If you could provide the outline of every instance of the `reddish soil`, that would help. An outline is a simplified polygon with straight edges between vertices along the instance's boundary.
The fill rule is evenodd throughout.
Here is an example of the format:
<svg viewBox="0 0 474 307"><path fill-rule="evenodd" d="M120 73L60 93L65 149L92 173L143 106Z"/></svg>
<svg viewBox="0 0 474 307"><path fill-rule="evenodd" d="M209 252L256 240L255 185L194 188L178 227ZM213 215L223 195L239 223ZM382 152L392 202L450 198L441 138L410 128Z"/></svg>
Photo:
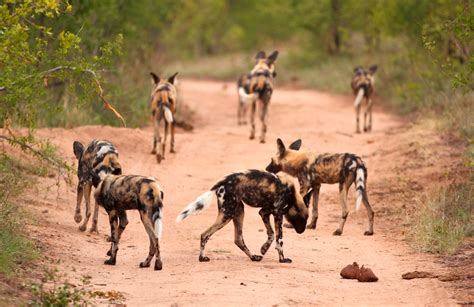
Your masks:
<svg viewBox="0 0 474 307"><path fill-rule="evenodd" d="M161 249L164 268L159 272L137 266L148 254L148 238L136 212L129 212L130 223L122 236L116 267L103 265L109 245L104 238L109 232L107 217L102 208L99 219L99 235L79 232L73 218L76 199L75 186L45 189L55 183L54 179L44 179L38 190L24 199L39 214L41 223L31 228L33 236L41 241L50 257L61 260L59 267L74 282L84 275L91 275L94 287L103 290L116 290L125 294L127 305L278 305L309 304L392 305L406 304L451 305L455 303L446 285L436 279L401 280L402 273L416 270L440 273L444 269L432 257L413 252L403 240L404 212L413 207L413 196L425 190L425 183L435 181L454 161L449 148L431 128L414 129L401 119L375 108L373 133L354 135L355 118L351 97L337 96L306 90L276 89L271 103L267 144L248 140L249 126L237 126L236 112L237 98L234 85L215 82L184 80L181 84L180 93L182 100L197 112L193 133L178 133L176 139L177 154L169 155L159 166L151 152L152 128L136 129L88 126L71 129L39 129L38 136L52 140L69 161L74 161L71 142L78 140L87 143L93 138L105 138L111 140L119 150L124 173L156 176L165 192L164 228ZM341 212L336 185L324 185L321 190L318 228L298 235L291 229L284 229L284 254L294 261L290 264L280 264L273 246L261 262L252 262L235 246L232 222L214 235L207 246L210 263L198 263L199 236L216 218L216 203L199 215L193 216L179 224L175 223L176 215L189 203L229 172L249 168L264 168L276 150L275 139L279 136L287 143L302 137L303 147L325 152L353 152L362 156L369 170L368 183L369 198L375 211L375 236L363 236L367 223L365 208L355 213L355 193L352 187L349 194L350 213L342 236L333 236ZM253 252L257 252L266 238L263 225L256 209L246 207L244 235L246 243ZM370 267L380 280L374 284L342 279L339 274L342 268L355 261ZM437 146L437 155L427 148Z"/></svg>

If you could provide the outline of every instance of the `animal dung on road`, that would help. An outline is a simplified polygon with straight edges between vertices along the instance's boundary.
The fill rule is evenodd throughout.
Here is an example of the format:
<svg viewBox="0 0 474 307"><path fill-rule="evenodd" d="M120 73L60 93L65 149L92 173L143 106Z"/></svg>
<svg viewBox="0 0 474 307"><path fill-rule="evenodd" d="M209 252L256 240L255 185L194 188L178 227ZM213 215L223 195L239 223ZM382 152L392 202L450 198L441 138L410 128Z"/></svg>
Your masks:
<svg viewBox="0 0 474 307"><path fill-rule="evenodd" d="M355 263L348 265L341 270L340 274L342 278L347 279L356 279L360 282L374 282L378 281L378 277L374 274L372 270L363 266L359 268L359 266L357 262L353 262Z"/></svg>

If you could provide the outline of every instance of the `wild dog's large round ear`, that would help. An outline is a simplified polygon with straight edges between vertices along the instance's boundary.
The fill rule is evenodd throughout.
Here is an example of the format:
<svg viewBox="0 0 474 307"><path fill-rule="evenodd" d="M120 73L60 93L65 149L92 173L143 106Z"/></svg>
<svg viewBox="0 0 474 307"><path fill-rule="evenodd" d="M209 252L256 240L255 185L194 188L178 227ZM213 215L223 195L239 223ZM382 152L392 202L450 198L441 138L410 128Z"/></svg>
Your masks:
<svg viewBox="0 0 474 307"><path fill-rule="evenodd" d="M259 51L256 55L255 59L258 61L258 60L266 58L266 53L263 51Z"/></svg>
<svg viewBox="0 0 474 307"><path fill-rule="evenodd" d="M375 64L375 65L370 66L369 71L369 73L373 75L377 71L378 67L379 66Z"/></svg>
<svg viewBox="0 0 474 307"><path fill-rule="evenodd" d="M155 73L151 72L150 73L150 74L152 77L154 83L157 84L161 81L160 80L159 75L158 77Z"/></svg>
<svg viewBox="0 0 474 307"><path fill-rule="evenodd" d="M356 66L353 71L355 75L356 74L359 73L359 72L364 70L363 69L361 66Z"/></svg>
<svg viewBox="0 0 474 307"><path fill-rule="evenodd" d="M74 141L73 146L73 150L75 157L79 160L83 153L84 149L84 148L83 144L77 141Z"/></svg>
<svg viewBox="0 0 474 307"><path fill-rule="evenodd" d="M277 143L278 153L279 157L283 157L285 153L286 149L284 144L282 140L279 138L277 139Z"/></svg>
<svg viewBox="0 0 474 307"><path fill-rule="evenodd" d="M170 78L169 76L168 82L174 85L175 85L176 81L177 83L177 79L176 77L178 73L177 71L175 74L173 74Z"/></svg>
<svg viewBox="0 0 474 307"><path fill-rule="evenodd" d="M302 144L302 140L300 139L299 139L295 141L289 146L289 149L296 150L296 151L299 150Z"/></svg>
<svg viewBox="0 0 474 307"><path fill-rule="evenodd" d="M276 60L278 56L279 52L275 50L275 51L272 52L268 57L266 61L267 63L267 65L269 65L273 64Z"/></svg>

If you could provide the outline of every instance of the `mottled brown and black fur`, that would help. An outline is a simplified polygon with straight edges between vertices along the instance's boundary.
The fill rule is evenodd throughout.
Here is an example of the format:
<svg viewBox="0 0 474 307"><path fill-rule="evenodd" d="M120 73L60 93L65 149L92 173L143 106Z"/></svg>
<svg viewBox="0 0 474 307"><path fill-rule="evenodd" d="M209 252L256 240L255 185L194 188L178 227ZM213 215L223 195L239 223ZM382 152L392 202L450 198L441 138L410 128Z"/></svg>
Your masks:
<svg viewBox="0 0 474 307"><path fill-rule="evenodd" d="M205 246L212 235L232 220L235 228L235 244L253 261L260 261L263 257L251 253L244 242L242 233L244 216L244 204L254 207L261 208L259 212L267 231L267 241L261 246L261 254L264 255L268 250L274 238L274 233L270 223L270 215L273 215L276 235L276 248L278 252L280 262L285 263L291 262L290 258L285 258L283 254L282 225L283 215L292 224L297 233L304 233L308 216L307 206L309 202L309 197L302 198L292 179L284 174L275 175L268 172L257 170L248 170L231 174L214 185L210 190L199 197L179 214L177 218L178 222L190 215L200 211L209 206L212 200L212 193L216 194L218 202L218 215L215 223L201 234L201 240L199 261L206 262L210 259L204 254Z"/></svg>
<svg viewBox="0 0 474 307"><path fill-rule="evenodd" d="M298 178L302 191L313 190L313 200L312 219L308 228L315 229L318 217L318 201L321 184L339 184L340 200L342 208L342 214L339 226L333 235L342 235L344 225L348 215L347 202L347 196L350 186L355 183L357 195L356 211L362 202L366 208L368 215L369 227L364 235L373 235L374 212L370 206L366 190L367 170L364 163L361 158L351 153L329 154L326 153L322 154L310 151L299 151L301 144L301 140L294 141L287 150L281 139L277 139L277 144L278 150L276 156L272 158L271 162L265 170L275 173L282 171Z"/></svg>
<svg viewBox="0 0 474 307"><path fill-rule="evenodd" d="M377 65L373 65L367 70L366 70L359 66L354 69L354 74L351 82L351 86L354 94L356 97L354 102L354 106L356 111L356 133L360 133L359 124L359 115L361 106L365 100L364 123L363 128L365 133L372 130L372 98L374 90L374 76L376 72L378 67Z"/></svg>
<svg viewBox="0 0 474 307"><path fill-rule="evenodd" d="M162 270L162 262L160 256L159 241L161 236L162 226L163 192L154 178L134 175L108 175L101 171L94 179L94 184L96 188L94 195L97 204L103 207L108 213L111 231L111 247L108 254L110 258L104 262L109 265L115 265L117 256L118 246L121 236L128 223L126 210L138 210L143 224L150 240L149 253L145 261L140 263L140 267L149 267L152 259L156 256L154 270Z"/></svg>
<svg viewBox="0 0 474 307"><path fill-rule="evenodd" d="M267 129L267 123L268 109L273 91L273 79L276 75L275 68L275 62L278 56L278 51L274 51L267 57L264 51L259 51L256 56L256 63L253 69L239 88L239 95L250 102L251 111L250 118L251 128L250 139L255 139L255 116L257 104L258 103L261 126L260 142L265 144L265 136Z"/></svg>
<svg viewBox="0 0 474 307"><path fill-rule="evenodd" d="M82 221L81 208L82 198L84 197L86 208L86 212L84 222L79 228L81 231L85 231L91 214L90 205L90 198L93 174L98 174L99 170L104 170L109 173L120 175L123 171L118 159L118 152L112 143L106 140L101 140L95 139L88 144L86 148L84 148L83 144L77 141L73 142L73 150L75 155L78 160L78 168L77 203L74 218L77 224ZM97 232L98 211L98 207L96 203L94 210L93 220L90 232Z"/></svg>
<svg viewBox="0 0 474 307"><path fill-rule="evenodd" d="M152 72L149 74L151 74L154 84L150 97L151 101L151 107L153 119L154 134L152 154L156 154L156 159L159 164L165 157L165 152L168 130L171 129L170 149L170 153L175 153L174 144L175 146L175 116L177 105L177 92L176 88L177 78L176 80L177 73L176 73L166 80L162 79ZM164 125L164 139L162 140L160 133L160 124L163 119Z"/></svg>

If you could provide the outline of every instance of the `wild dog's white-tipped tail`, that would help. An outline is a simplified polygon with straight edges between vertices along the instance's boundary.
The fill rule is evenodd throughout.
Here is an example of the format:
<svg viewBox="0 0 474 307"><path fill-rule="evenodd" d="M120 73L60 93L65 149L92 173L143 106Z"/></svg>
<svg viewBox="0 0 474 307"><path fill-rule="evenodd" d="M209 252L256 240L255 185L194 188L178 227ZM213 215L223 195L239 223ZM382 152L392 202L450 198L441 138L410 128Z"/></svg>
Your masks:
<svg viewBox="0 0 474 307"><path fill-rule="evenodd" d="M181 221L187 217L191 215L201 211L208 207L211 203L212 199L213 191L207 191L196 199L193 203L190 204L177 216L176 221L177 223Z"/></svg>
<svg viewBox="0 0 474 307"><path fill-rule="evenodd" d="M246 93L244 88L243 87L239 87L239 90L238 90L241 101L247 104L252 102L256 99L257 95L255 93L251 94L248 94Z"/></svg>
<svg viewBox="0 0 474 307"><path fill-rule="evenodd" d="M155 234L158 239L161 239L162 233L162 227L163 229L162 222L162 218L161 209L159 209L153 214L152 219L154 222L154 226Z"/></svg>
<svg viewBox="0 0 474 307"><path fill-rule="evenodd" d="M364 95L364 89L362 88L360 88L355 99L354 104L355 107L359 106L361 102Z"/></svg>
<svg viewBox="0 0 474 307"><path fill-rule="evenodd" d="M356 211L358 211L360 207L360 205L363 199L363 195L365 188L365 174L363 169L362 168L358 168L356 172L356 190L357 194L356 205Z"/></svg>
<svg viewBox="0 0 474 307"><path fill-rule="evenodd" d="M164 115L165 119L168 123L172 123L174 119L173 120L173 115L170 109L166 106L164 106Z"/></svg>

